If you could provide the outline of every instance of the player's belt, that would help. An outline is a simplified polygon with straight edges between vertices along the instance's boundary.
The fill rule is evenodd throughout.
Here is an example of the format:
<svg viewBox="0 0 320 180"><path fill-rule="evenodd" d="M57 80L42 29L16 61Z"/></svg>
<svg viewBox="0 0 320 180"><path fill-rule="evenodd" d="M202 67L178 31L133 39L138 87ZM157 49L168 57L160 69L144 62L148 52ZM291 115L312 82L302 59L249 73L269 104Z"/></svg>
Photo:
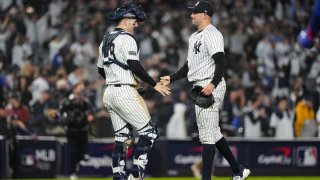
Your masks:
<svg viewBox="0 0 320 180"><path fill-rule="evenodd" d="M129 84L110 84L111 86L118 87L124 86L137 87L135 85Z"/></svg>

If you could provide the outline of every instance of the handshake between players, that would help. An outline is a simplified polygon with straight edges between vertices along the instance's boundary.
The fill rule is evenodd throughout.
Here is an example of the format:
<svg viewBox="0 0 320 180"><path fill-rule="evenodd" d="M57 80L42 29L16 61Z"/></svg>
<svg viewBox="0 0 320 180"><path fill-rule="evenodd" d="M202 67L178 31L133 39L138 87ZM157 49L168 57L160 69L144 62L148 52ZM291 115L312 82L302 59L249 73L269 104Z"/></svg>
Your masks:
<svg viewBox="0 0 320 180"><path fill-rule="evenodd" d="M159 82L156 84L157 85L153 87L155 90L164 96L169 95L171 94L170 89L167 83L167 85L166 85L161 82Z"/></svg>

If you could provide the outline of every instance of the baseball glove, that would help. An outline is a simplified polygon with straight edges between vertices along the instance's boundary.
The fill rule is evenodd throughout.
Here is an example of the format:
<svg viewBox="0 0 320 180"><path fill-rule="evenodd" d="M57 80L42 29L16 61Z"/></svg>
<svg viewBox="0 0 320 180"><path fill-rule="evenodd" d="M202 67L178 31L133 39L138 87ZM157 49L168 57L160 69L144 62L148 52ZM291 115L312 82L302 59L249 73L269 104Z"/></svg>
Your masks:
<svg viewBox="0 0 320 180"><path fill-rule="evenodd" d="M212 94L208 96L201 93L201 91L203 88L203 87L196 85L191 89L190 94L192 101L197 105L202 108L209 108L215 102L214 98Z"/></svg>

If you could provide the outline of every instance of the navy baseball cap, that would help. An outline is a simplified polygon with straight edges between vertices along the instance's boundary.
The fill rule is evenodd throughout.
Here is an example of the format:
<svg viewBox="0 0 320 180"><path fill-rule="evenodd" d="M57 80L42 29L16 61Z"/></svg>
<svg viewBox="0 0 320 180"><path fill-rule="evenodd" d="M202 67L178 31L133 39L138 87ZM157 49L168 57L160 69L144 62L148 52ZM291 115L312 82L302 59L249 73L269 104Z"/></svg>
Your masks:
<svg viewBox="0 0 320 180"><path fill-rule="evenodd" d="M211 17L212 17L213 13L213 8L211 4L207 1L198 1L195 5L194 7L188 7L188 9L190 9L195 13L205 13Z"/></svg>

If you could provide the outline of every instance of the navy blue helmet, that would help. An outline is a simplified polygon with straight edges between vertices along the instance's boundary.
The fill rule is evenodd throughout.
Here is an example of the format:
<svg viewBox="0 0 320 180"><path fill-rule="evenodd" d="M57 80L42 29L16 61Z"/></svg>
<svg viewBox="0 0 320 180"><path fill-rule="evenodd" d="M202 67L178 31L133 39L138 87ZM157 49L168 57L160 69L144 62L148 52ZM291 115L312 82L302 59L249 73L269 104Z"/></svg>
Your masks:
<svg viewBox="0 0 320 180"><path fill-rule="evenodd" d="M146 18L146 16L143 10L142 11L142 7L137 5L134 1L127 3L123 4L119 7L112 11L108 16L109 19L113 21L117 21L124 18L129 18L136 19L140 22L145 20Z"/></svg>

